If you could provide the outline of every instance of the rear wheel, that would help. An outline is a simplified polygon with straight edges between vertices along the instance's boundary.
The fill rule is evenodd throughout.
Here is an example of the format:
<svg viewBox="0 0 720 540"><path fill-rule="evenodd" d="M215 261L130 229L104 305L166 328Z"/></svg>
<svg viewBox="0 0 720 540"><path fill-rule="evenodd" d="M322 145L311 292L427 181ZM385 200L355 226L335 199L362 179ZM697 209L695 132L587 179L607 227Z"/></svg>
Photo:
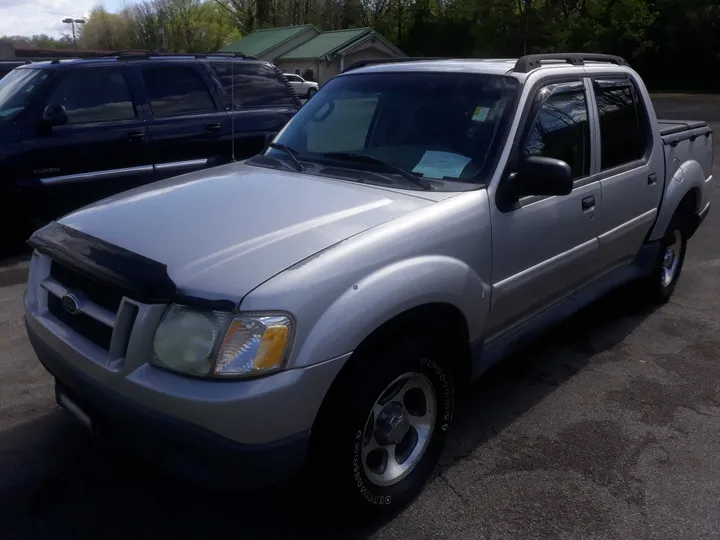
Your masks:
<svg viewBox="0 0 720 540"><path fill-rule="evenodd" d="M329 393L314 429L308 481L322 483L323 490L332 484L332 494L342 499L346 510L368 514L391 512L403 507L418 494L430 475L443 448L453 416L455 389L448 362L434 342L420 338L399 344L383 346L371 352L362 353L352 358Z"/></svg>
<svg viewBox="0 0 720 540"><path fill-rule="evenodd" d="M688 219L681 213L677 213L672 219L664 236L660 243L660 251L652 272L642 280L643 291L650 302L661 304L666 303L670 298L676 287L683 267L687 245Z"/></svg>
<svg viewBox="0 0 720 540"><path fill-rule="evenodd" d="M307 94L307 98L310 99L317 91L317 89L315 88L309 88Z"/></svg>

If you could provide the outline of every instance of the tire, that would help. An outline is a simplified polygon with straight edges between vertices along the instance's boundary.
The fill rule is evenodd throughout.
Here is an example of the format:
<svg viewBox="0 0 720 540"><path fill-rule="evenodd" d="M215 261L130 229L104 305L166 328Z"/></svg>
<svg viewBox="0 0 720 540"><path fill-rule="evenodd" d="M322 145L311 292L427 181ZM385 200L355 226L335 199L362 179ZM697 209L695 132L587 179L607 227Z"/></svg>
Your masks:
<svg viewBox="0 0 720 540"><path fill-rule="evenodd" d="M317 89L313 88L309 88L307 92L307 99L309 99L313 97L313 96L317 91Z"/></svg>
<svg viewBox="0 0 720 540"><path fill-rule="evenodd" d="M664 304L670 299L677 285L684 263L687 246L688 230L688 219L682 213L676 213L671 220L666 232L660 243L660 250L652 272L641 281L641 291L648 302L655 304Z"/></svg>
<svg viewBox="0 0 720 540"><path fill-rule="evenodd" d="M455 400L455 386L448 362L441 353L437 343L426 338L416 338L388 344L352 357L337 379L327 396L315 426L311 443L307 482L338 499L343 512L366 517L395 512L409 503L421 490L432 472L446 441L448 430L452 422ZM390 461L394 453L395 463Z"/></svg>

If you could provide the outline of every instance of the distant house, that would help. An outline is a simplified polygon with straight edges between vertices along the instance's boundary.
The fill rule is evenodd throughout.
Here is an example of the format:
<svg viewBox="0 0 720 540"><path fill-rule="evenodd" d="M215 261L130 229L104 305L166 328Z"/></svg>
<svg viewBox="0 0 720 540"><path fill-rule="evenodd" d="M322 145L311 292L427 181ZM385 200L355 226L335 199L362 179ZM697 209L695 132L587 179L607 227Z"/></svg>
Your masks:
<svg viewBox="0 0 720 540"><path fill-rule="evenodd" d="M377 58L398 58L406 55L380 34L369 28L360 28L323 32L312 25L305 25L255 31L244 38L219 49L223 52L237 52L257 57L273 63L284 72L295 73L323 84L353 63L361 60Z"/></svg>

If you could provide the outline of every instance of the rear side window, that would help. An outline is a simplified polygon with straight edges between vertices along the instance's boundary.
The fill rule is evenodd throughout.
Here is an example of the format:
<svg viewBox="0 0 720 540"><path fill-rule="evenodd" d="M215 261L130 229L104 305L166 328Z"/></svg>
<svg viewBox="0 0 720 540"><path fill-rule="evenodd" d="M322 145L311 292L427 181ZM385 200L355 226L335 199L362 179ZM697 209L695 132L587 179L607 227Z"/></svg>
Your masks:
<svg viewBox="0 0 720 540"><path fill-rule="evenodd" d="M234 97L234 105L243 107L264 106L296 106L294 97L278 73L268 65L256 63L232 62L217 62L210 65L220 80L227 94Z"/></svg>
<svg viewBox="0 0 720 540"><path fill-rule="evenodd" d="M595 92L599 117L601 137L601 169L605 170L631 162L642 159L646 151L648 140L644 119L644 110L635 88L626 81L618 82L606 81L595 81Z"/></svg>
<svg viewBox="0 0 720 540"><path fill-rule="evenodd" d="M143 77L153 116L163 116L193 113L212 112L216 111L214 102L205 83L199 73L190 67L182 66L155 66L143 68Z"/></svg>
<svg viewBox="0 0 720 540"><path fill-rule="evenodd" d="M136 115L129 88L125 79L121 72L112 70L79 70L66 72L56 88L48 99L47 104L64 106L67 112L69 124L96 122L107 122L136 119Z"/></svg>
<svg viewBox="0 0 720 540"><path fill-rule="evenodd" d="M545 100L541 106L529 132L523 150L524 156L538 156L554 158L564 161L571 167L574 179L589 175L590 157L590 149L588 111L584 90L580 89L576 91L553 94Z"/></svg>

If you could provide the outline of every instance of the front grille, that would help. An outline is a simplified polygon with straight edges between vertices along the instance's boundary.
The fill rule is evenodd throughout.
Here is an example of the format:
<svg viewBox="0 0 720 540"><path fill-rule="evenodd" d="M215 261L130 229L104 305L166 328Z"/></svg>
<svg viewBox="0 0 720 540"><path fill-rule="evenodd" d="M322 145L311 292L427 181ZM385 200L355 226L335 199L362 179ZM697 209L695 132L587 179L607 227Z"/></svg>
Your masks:
<svg viewBox="0 0 720 540"><path fill-rule="evenodd" d="M57 319L65 325L77 333L108 352L110 348L110 344L113 332L112 328L82 313L73 315L69 313L63 308L61 299L52 294L48 294L47 299L48 311Z"/></svg>
<svg viewBox="0 0 720 540"><path fill-rule="evenodd" d="M123 296L114 286L101 283L69 269L56 261L52 261L50 271L50 277L71 291L80 291L92 302L114 313L118 312Z"/></svg>

